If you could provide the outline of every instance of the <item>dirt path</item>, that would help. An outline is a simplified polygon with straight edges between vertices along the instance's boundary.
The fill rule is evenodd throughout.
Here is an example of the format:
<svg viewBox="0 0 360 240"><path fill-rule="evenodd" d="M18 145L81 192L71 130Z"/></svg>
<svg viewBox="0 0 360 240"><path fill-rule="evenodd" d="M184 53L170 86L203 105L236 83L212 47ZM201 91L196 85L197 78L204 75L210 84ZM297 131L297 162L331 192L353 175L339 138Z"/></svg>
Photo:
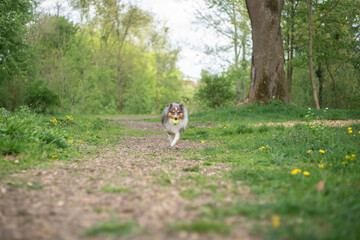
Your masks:
<svg viewBox="0 0 360 240"><path fill-rule="evenodd" d="M40 240L45 239L107 239L103 237L84 237L80 233L98 224L109 220L110 215L116 216L119 221L133 220L148 233L131 236L128 239L256 239L248 234L249 226L241 216L227 219L227 223L232 226L234 230L229 236L167 231L168 226L176 222L190 222L196 219L201 207L209 203L226 204L236 197L250 198L249 189L238 183L228 182L222 177L225 170L229 170L230 165L222 164L207 166L201 165L205 160L190 160L195 158L187 153L187 149L194 149L204 147L201 143L180 140L179 150L169 149L165 133L161 135L151 135L144 137L127 137L114 147L102 148L98 156L81 160L66 162L60 161L50 168L44 168L32 169L6 176L0 183L0 239ZM202 195L192 200L184 198L179 194L190 187L199 187L196 182L186 177L201 173L207 183L218 186L218 192L227 194L220 200L215 201L210 190L202 189ZM162 129L160 123L152 123L137 121L128 121L123 124L147 130L158 131ZM182 170L187 167L192 167L196 165L200 165L200 172L195 173ZM43 186L39 190L34 186Z"/></svg>

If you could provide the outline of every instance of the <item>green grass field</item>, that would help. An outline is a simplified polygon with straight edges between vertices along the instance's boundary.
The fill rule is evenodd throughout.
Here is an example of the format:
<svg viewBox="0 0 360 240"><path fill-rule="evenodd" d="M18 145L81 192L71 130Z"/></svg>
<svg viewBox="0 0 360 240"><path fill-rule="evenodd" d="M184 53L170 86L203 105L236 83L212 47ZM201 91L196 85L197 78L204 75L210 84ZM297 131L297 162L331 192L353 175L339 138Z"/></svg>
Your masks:
<svg viewBox="0 0 360 240"><path fill-rule="evenodd" d="M226 235L231 231L225 220L231 216L240 215L248 218L253 233L268 239L360 239L360 124L340 127L329 127L313 121L318 120L333 120L360 119L360 112L348 110L328 110L316 111L283 105L275 102L267 106L253 105L240 108L227 107L212 111L190 115L190 126L181 138L205 144L203 148L186 150L184 154L190 159L205 159L204 166L222 163L228 163L233 167L224 174L223 178L249 186L251 198L235 198L230 204L204 207L199 215L199 220L193 223L180 223L169 226L169 231L179 230L201 232L214 232ZM13 113L0 110L0 178L9 173L33 167L49 166L59 158L63 160L81 158L84 153L96 152L96 146L116 145L123 136L142 136L148 134L157 134L132 129L104 120L63 114L55 116L36 115L25 108ZM197 166L182 169L195 174L190 177L199 185L181 192L182 198L193 199L202 194L202 188L211 189L214 193L214 198L221 197L216 191L216 186L211 185L211 180L200 175L199 170L202 166ZM282 122L287 121L304 121L308 124L296 124L292 127L276 126L252 125L256 123ZM100 190L111 193L130 192L131 189L109 186ZM172 182L170 181L158 184L166 186ZM112 228L119 223L114 220L116 224L110 224ZM86 235L95 234L89 230ZM128 225L120 225L127 230Z"/></svg>
<svg viewBox="0 0 360 240"><path fill-rule="evenodd" d="M196 114L191 116L192 123L197 122L203 123L208 122L217 124L211 127L191 127L186 133L184 138L196 141L216 143L214 147L207 147L197 152L210 163L225 162L231 163L233 168L227 175L234 181L240 181L250 186L251 193L255 195L255 200L233 202L231 206L218 208L214 207L207 209L203 217L220 220L229 216L239 214L247 217L255 222L253 229L254 233L261 234L267 239L360 239L360 165L359 161L360 147L360 124L343 127L327 127L320 124L310 125L317 119L359 119L359 111L341 111L337 110L315 111L276 104L268 106L255 105L236 109L232 108L223 108L216 111ZM279 122L291 121L305 121L309 124L297 124L293 127L273 126L265 126L253 127L253 123Z"/></svg>

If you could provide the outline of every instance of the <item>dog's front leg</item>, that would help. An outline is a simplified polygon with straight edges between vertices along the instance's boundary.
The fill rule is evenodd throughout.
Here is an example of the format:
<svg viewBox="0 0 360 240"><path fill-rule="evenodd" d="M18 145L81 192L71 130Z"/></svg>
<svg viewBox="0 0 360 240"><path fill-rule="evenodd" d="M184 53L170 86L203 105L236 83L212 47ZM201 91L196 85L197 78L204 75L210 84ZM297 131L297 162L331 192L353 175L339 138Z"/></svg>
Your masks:
<svg viewBox="0 0 360 240"><path fill-rule="evenodd" d="M173 147L177 142L180 138L180 133L176 133L174 138L171 143L171 147Z"/></svg>
<svg viewBox="0 0 360 240"><path fill-rule="evenodd" d="M173 136L175 135L167 133L167 136L170 144L171 144L173 140Z"/></svg>

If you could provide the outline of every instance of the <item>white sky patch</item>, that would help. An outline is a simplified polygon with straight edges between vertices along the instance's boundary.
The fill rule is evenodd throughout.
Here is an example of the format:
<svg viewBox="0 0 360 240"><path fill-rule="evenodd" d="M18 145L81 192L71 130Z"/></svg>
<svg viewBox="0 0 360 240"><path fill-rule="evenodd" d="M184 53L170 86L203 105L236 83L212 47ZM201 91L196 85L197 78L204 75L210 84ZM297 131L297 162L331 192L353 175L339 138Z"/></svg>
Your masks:
<svg viewBox="0 0 360 240"><path fill-rule="evenodd" d="M169 30L170 37L172 44L181 48L178 64L179 69L182 71L185 77L190 77L199 79L200 77L201 70L207 68L202 62L206 55L198 48L198 44L204 41L204 33L193 23L195 20L195 6L194 1L178 0L143 0L138 4L144 9L154 13L156 18L165 23ZM197 1L198 3L202 1Z"/></svg>

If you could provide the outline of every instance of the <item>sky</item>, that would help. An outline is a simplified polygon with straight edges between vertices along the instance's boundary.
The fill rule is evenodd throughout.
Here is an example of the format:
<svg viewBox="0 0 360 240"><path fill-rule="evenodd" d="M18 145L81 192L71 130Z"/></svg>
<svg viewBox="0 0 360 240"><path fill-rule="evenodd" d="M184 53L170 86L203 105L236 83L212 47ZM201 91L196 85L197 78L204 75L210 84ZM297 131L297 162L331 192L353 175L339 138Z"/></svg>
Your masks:
<svg viewBox="0 0 360 240"><path fill-rule="evenodd" d="M185 77L200 79L201 69L209 69L210 64L214 65L213 58L204 54L202 50L205 43L211 44L217 40L216 36L200 25L195 23L195 9L203 1L185 0L144 0L130 1L128 2L133 2L140 6L142 9L153 13L156 20L158 20L163 23L169 28L169 38L174 47L180 47L181 50L179 60L177 64L178 67ZM39 8L46 12L55 13L55 7L57 2L58 2L63 6L60 14L75 20L77 17L76 13L72 12L67 1L51 0L42 0Z"/></svg>
<svg viewBox="0 0 360 240"><path fill-rule="evenodd" d="M170 28L170 38L173 44L181 48L180 57L178 64L178 66L185 76L195 78L200 78L201 70L206 68L205 64L207 56L201 51L201 47L199 46L204 40L204 30L202 26L195 24L195 16L194 1L188 0L144 0L140 2L142 8L156 14L156 18L165 22L165 25Z"/></svg>

